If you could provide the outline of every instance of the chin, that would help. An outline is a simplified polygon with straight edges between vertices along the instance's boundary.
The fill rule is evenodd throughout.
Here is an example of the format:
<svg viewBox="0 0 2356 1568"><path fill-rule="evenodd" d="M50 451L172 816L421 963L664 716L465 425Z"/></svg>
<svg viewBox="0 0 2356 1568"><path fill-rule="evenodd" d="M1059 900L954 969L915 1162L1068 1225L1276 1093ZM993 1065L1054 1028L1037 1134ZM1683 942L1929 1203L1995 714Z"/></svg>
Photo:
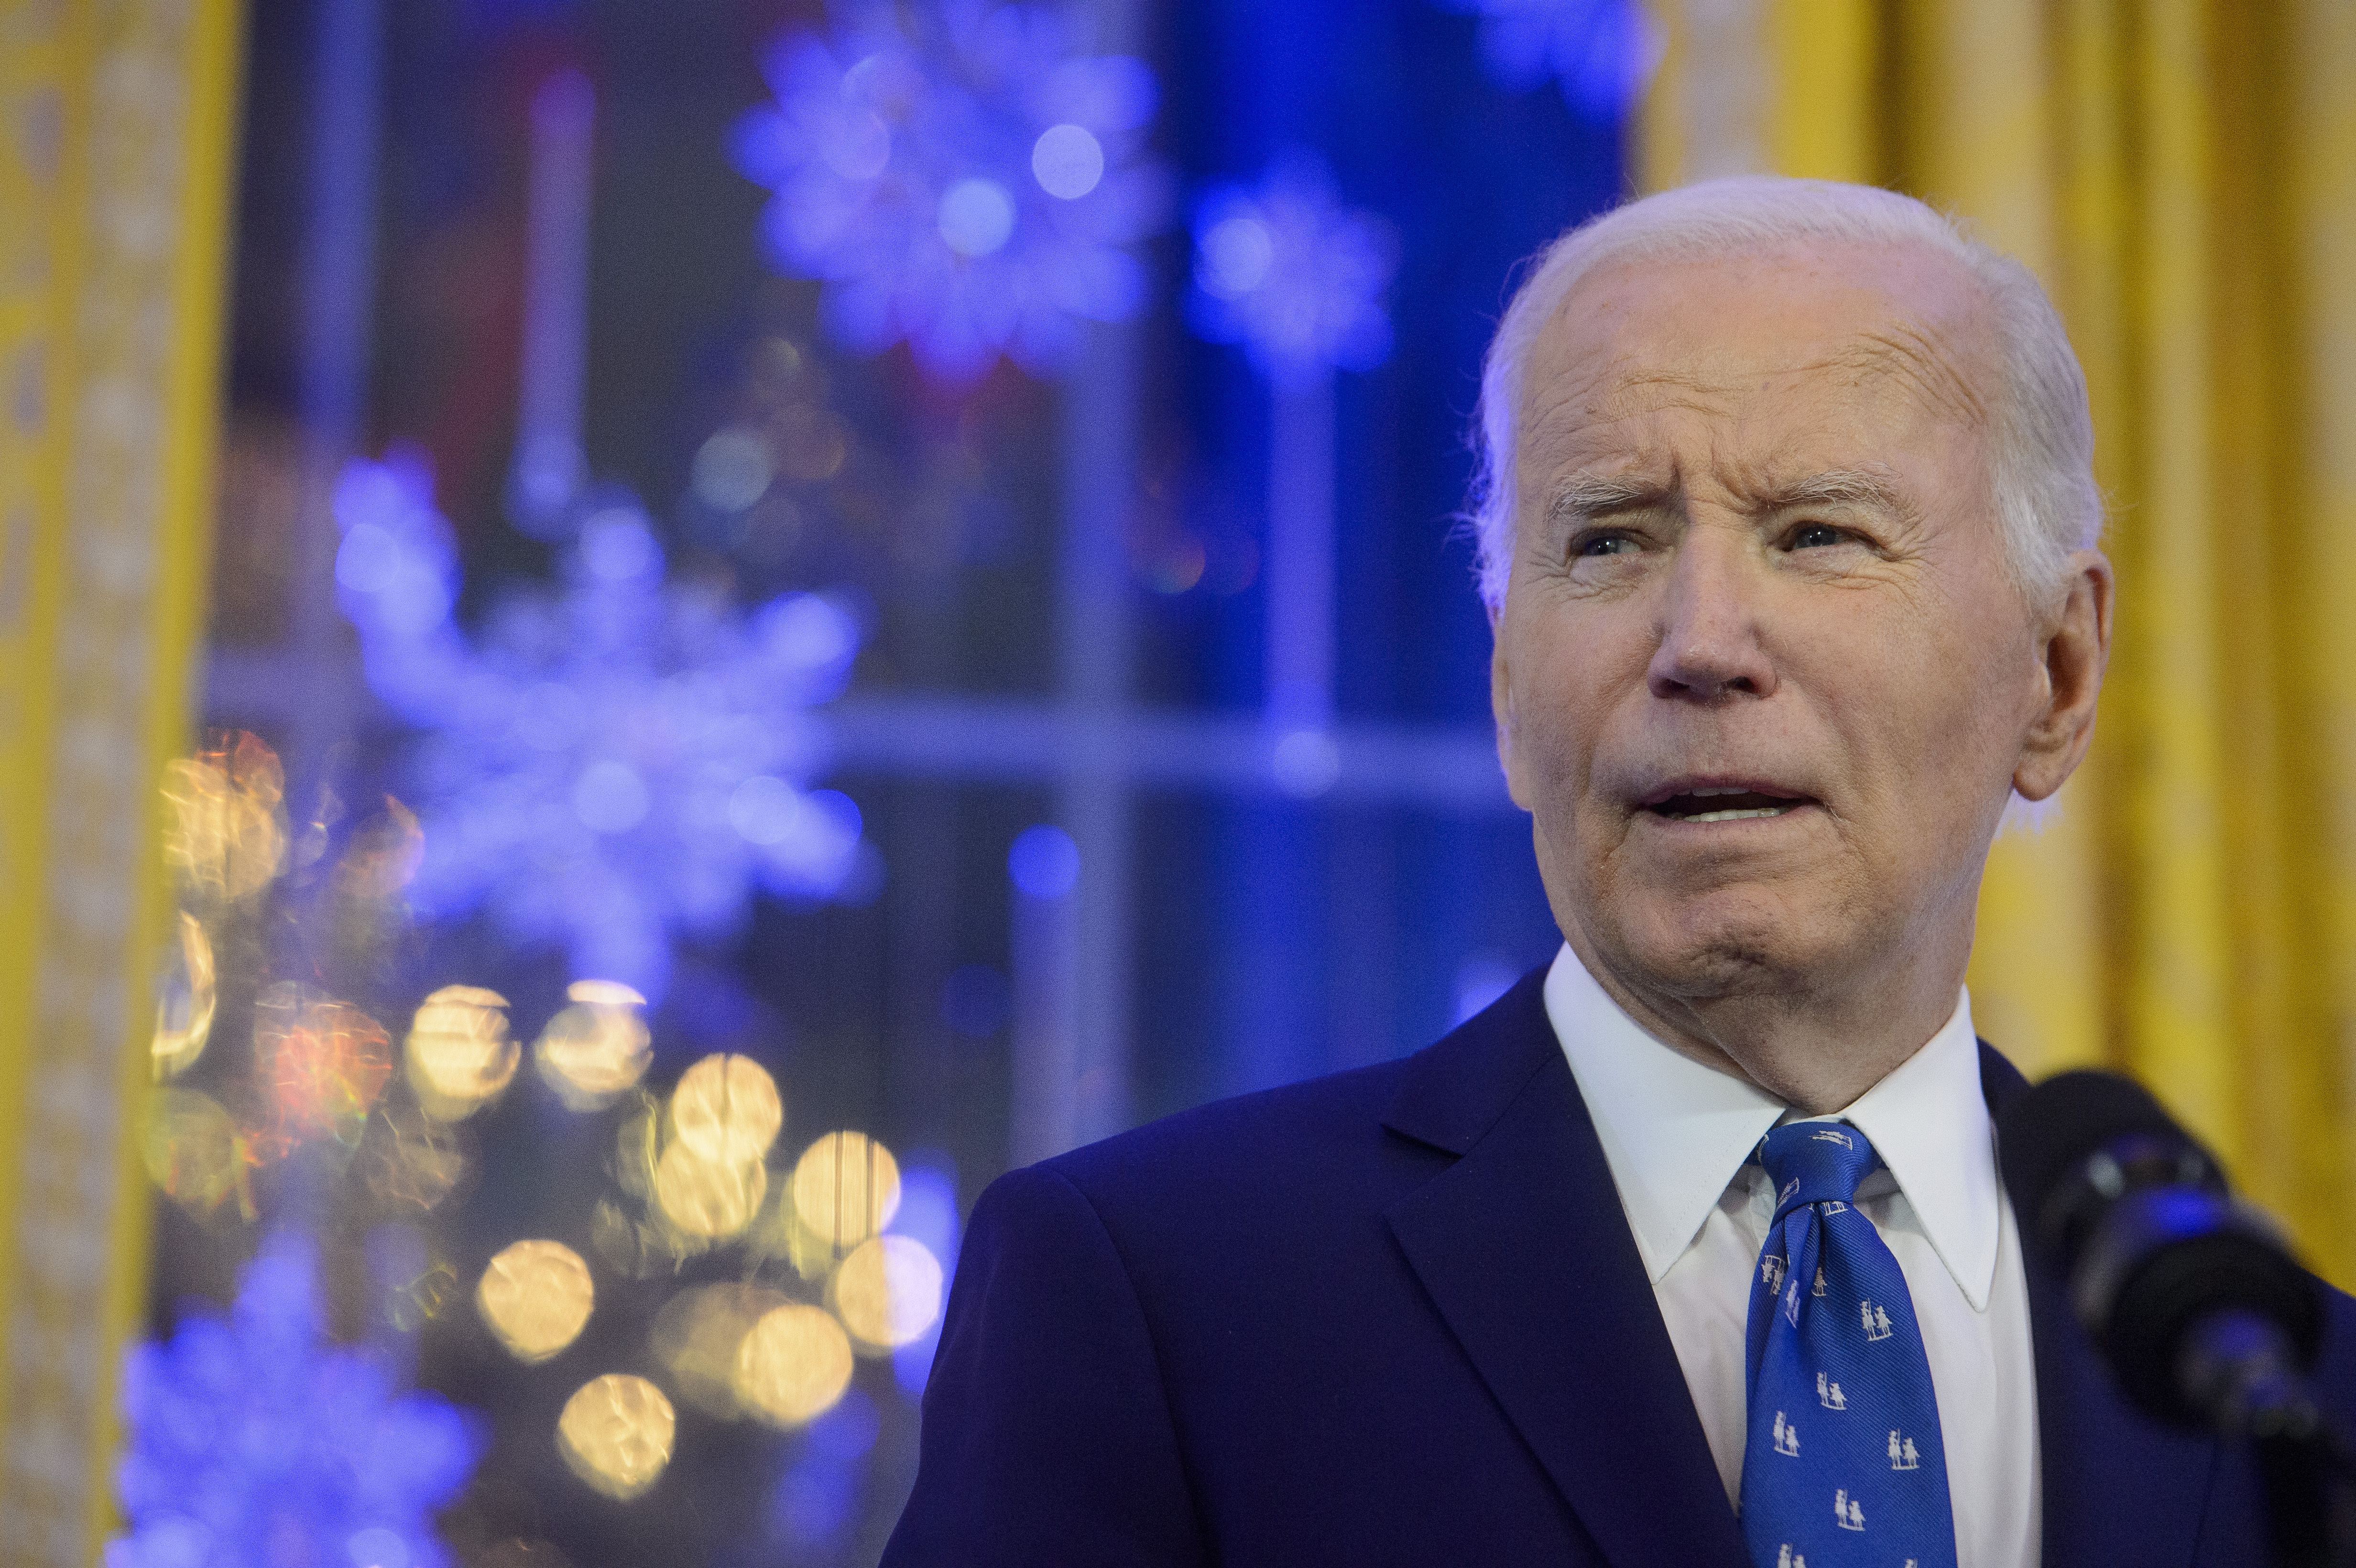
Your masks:
<svg viewBox="0 0 2356 1568"><path fill-rule="evenodd" d="M1673 901L1646 899L1624 913L1606 947L1617 946L1631 966L1665 992L1696 1000L1728 996L1749 990L1783 988L1791 976L1822 965L1831 955L1803 934L1817 925L1757 889L1736 889Z"/></svg>

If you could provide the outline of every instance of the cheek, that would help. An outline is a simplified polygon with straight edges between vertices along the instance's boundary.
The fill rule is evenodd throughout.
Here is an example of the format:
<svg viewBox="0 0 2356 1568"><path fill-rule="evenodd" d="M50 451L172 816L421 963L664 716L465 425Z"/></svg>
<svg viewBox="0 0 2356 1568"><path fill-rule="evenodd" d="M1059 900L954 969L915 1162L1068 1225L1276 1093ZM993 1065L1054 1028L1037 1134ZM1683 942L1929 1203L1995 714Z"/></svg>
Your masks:
<svg viewBox="0 0 2356 1568"><path fill-rule="evenodd" d="M1603 741L1603 731L1615 706L1615 694L1625 689L1623 638L1615 635L1612 615L1601 607L1582 605L1575 611L1562 608L1522 623L1513 646L1515 712L1525 743L1553 764L1584 763Z"/></svg>
<svg viewBox="0 0 2356 1568"><path fill-rule="evenodd" d="M1615 623L1614 608L1588 604L1554 615L1522 640L1525 652L1514 663L1517 763L1544 854L1563 873L1583 880L1601 873L1601 861L1609 859L1625 824L1598 782L1612 773L1612 761L1644 748L1645 654L1630 655L1632 640Z"/></svg>
<svg viewBox="0 0 2356 1568"><path fill-rule="evenodd" d="M2012 765L2015 663L1987 637L1950 623L1939 629L1951 635L1927 635L1919 618L1891 624L1856 625L1839 657L1826 662L1824 688L1830 722L1849 736L1868 799L1886 811L1901 853L1937 852L1947 832L1976 832L1986 795L2010 777Z"/></svg>

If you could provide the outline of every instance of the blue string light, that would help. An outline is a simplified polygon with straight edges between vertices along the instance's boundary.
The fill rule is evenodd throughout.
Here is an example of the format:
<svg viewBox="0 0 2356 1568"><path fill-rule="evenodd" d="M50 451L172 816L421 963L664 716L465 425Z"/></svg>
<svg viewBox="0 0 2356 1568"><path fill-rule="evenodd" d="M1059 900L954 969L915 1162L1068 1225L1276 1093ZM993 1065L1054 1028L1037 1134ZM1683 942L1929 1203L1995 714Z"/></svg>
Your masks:
<svg viewBox="0 0 2356 1568"><path fill-rule="evenodd" d="M954 1275L960 1242L957 1179L953 1165L941 1154L920 1154L911 1158L902 1169L902 1201L890 1227L894 1232L917 1240ZM942 1328L941 1319L937 1317L921 1338L893 1351L894 1372L901 1388L913 1399L920 1398L927 1381Z"/></svg>
<svg viewBox="0 0 2356 1568"><path fill-rule="evenodd" d="M1132 247L1161 227L1167 205L1166 176L1141 153L1158 92L1151 69L1131 57L1078 54L1063 15L1045 7L941 0L897 6L842 4L828 37L791 31L774 46L766 69L776 101L747 112L732 133L731 155L744 175L775 193L761 228L772 262L783 272L824 280L823 314L836 339L862 353L905 341L927 373L949 384L971 381L1004 354L1033 372L1051 371L1066 358L1078 320L1125 320L1144 303L1146 274Z"/></svg>
<svg viewBox="0 0 2356 1568"><path fill-rule="evenodd" d="M1634 105L1658 59L1662 47L1657 28L1636 0L1436 0L1448 9L1481 15L1480 49L1492 78L1513 91L1526 90L1552 76L1568 103L1583 120L1604 126L1620 122Z"/></svg>
<svg viewBox="0 0 2356 1568"><path fill-rule="evenodd" d="M336 1349L324 1338L314 1243L295 1232L273 1237L247 1270L231 1317L188 1317L167 1342L138 1344L126 1356L122 1399L130 1441L118 1470L118 1488L130 1528L105 1549L107 1568L238 1568L278 1563L374 1564L378 1568L444 1568L449 1563L430 1521L464 1487L486 1445L479 1420L432 1393L402 1392L386 1360L366 1349Z"/></svg>
<svg viewBox="0 0 2356 1568"><path fill-rule="evenodd" d="M1296 153L1279 158L1256 187L1225 187L1213 189L1198 206L1194 227L1195 265L1189 315L1197 332L1212 341L1240 343L1264 372L1279 381L1299 381L1333 368L1368 369L1387 357L1392 334L1382 297L1398 263L1398 240L1393 226L1376 215L1342 207L1328 166L1312 154Z"/></svg>
<svg viewBox="0 0 2356 1568"><path fill-rule="evenodd" d="M1018 835L1010 848L1008 865L1010 877L1019 890L1034 899L1052 900L1067 894L1076 882L1079 870L1079 852L1074 840L1064 828L1042 823L1027 828Z"/></svg>
<svg viewBox="0 0 2356 1568"><path fill-rule="evenodd" d="M421 457L398 452L348 465L337 492L338 599L359 634L369 684L397 715L422 731L410 779L426 845L409 898L429 920L487 907L510 941L566 947L576 976L624 981L653 1000L666 983L673 935L725 933L742 922L754 889L817 901L841 894L862 864L861 813L845 795L805 787L822 757L807 709L841 690L860 642L857 624L843 608L819 594L789 593L744 614L717 589L666 580L664 553L637 504L620 496L588 515L561 558L561 588L509 596L471 641L451 617L460 583L448 526L433 507L431 476Z"/></svg>

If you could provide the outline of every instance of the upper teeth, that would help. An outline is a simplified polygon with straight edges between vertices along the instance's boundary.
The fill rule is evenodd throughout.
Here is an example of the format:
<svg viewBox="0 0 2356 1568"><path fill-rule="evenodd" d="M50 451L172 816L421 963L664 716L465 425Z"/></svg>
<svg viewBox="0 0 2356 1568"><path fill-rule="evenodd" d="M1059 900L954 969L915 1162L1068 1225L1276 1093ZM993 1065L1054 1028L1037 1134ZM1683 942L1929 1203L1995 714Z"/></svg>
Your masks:
<svg viewBox="0 0 2356 1568"><path fill-rule="evenodd" d="M1725 809L1694 814L1685 816L1684 820L1696 823L1726 821L1781 815L1786 806L1769 806L1763 807Z"/></svg>

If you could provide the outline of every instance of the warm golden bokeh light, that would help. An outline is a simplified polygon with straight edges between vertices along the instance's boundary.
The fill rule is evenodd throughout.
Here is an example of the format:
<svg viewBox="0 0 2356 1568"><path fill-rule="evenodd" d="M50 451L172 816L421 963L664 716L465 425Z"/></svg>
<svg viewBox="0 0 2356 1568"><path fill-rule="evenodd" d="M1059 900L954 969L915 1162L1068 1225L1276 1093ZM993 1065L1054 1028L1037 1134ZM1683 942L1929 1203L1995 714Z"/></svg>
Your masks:
<svg viewBox="0 0 2356 1568"><path fill-rule="evenodd" d="M430 1211L449 1196L463 1177L467 1163L455 1130L417 1109L387 1102L373 1113L360 1136L356 1167L362 1182L380 1201L397 1210Z"/></svg>
<svg viewBox="0 0 2356 1568"><path fill-rule="evenodd" d="M251 734L239 734L230 744L166 763L162 793L166 806L162 844L166 861L177 872L184 892L196 902L241 899L271 882L283 866L286 848L283 769L269 747Z"/></svg>
<svg viewBox="0 0 2356 1568"><path fill-rule="evenodd" d="M516 1242L492 1257L475 1292L478 1313L505 1349L527 1364L546 1360L572 1344L586 1324L594 1307L594 1282L584 1260L568 1247L551 1240L531 1239Z"/></svg>
<svg viewBox="0 0 2356 1568"><path fill-rule="evenodd" d="M426 1322L439 1317L456 1289L456 1271L445 1263L433 1263L415 1278L387 1290L385 1305L387 1317L400 1332L414 1332Z"/></svg>
<svg viewBox="0 0 2356 1568"><path fill-rule="evenodd" d="M395 898L415 875L423 857L424 837L416 816L395 797L384 796L385 814L356 829L335 873L343 895L368 902Z"/></svg>
<svg viewBox="0 0 2356 1568"><path fill-rule="evenodd" d="M498 1097L512 1080L519 1060L519 1044L509 1035L505 999L494 991L468 986L447 986L434 992L417 1008L405 1044L406 1078L422 1108L443 1122L461 1120Z"/></svg>
<svg viewBox="0 0 2356 1568"><path fill-rule="evenodd" d="M674 1296L658 1314L650 1333L650 1347L682 1398L717 1418L733 1420L744 1413L734 1392L734 1377L739 1349L749 1330L769 1312L789 1302L777 1291L758 1285L731 1282L690 1288Z"/></svg>
<svg viewBox="0 0 2356 1568"><path fill-rule="evenodd" d="M707 1241L731 1237L744 1232L752 1222L767 1190L767 1171L760 1163L731 1165L705 1159L683 1141L673 1141L658 1161L653 1177L653 1195L662 1216L685 1235Z"/></svg>
<svg viewBox="0 0 2356 1568"><path fill-rule="evenodd" d="M257 1081L268 1104L270 1125L257 1142L265 1157L281 1157L302 1142L326 1136L348 1145L356 1144L373 1104L391 1074L390 1037L380 1025L351 1005L308 992L290 981L266 988L257 1003L255 1028Z"/></svg>
<svg viewBox="0 0 2356 1568"><path fill-rule="evenodd" d="M177 913L177 942L166 946L167 967L159 987L155 1031L151 1047L155 1079L166 1080L185 1072L203 1052L214 1019L217 1003L215 957L211 943L200 923L184 911Z"/></svg>
<svg viewBox="0 0 2356 1568"><path fill-rule="evenodd" d="M590 1243L611 1270L628 1278L644 1279L676 1274L679 1264L703 1249L656 1217L650 1221L637 1219L617 1203L601 1199L593 1209L590 1225Z"/></svg>
<svg viewBox="0 0 2356 1568"><path fill-rule="evenodd" d="M646 1379L627 1374L605 1374L584 1385L567 1402L558 1422L558 1449L570 1468L590 1488L622 1501L637 1497L652 1487L670 1460L676 1424L673 1407L660 1390Z"/></svg>
<svg viewBox="0 0 2356 1568"><path fill-rule="evenodd" d="M766 1206L747 1240L748 1246L761 1254L787 1261L804 1280L818 1283L829 1277L842 1253L830 1242L803 1223L791 1197L791 1180L780 1186L780 1201Z"/></svg>
<svg viewBox="0 0 2356 1568"><path fill-rule="evenodd" d="M663 1106L655 1097L640 1089L634 1096L636 1104L617 1120L613 1173L622 1191L644 1202L652 1200L656 1163L662 1147Z"/></svg>
<svg viewBox="0 0 2356 1568"><path fill-rule="evenodd" d="M777 1426L797 1427L825 1413L840 1400L848 1386L853 1365L852 1349L843 1329L829 1313L816 1307L789 1302L765 1314L744 1337L738 1348L733 1381L737 1401L747 1410Z"/></svg>
<svg viewBox="0 0 2356 1568"><path fill-rule="evenodd" d="M645 997L634 988L620 982L593 979L573 981L567 987L567 997L573 1001L593 1006L639 1008L645 1006Z"/></svg>
<svg viewBox="0 0 2356 1568"><path fill-rule="evenodd" d="M713 1054L701 1060L683 1072L669 1102L671 1124L675 1138L707 1161L723 1165L743 1165L761 1161L782 1129L783 1104L773 1077L761 1065L742 1055Z"/></svg>
<svg viewBox="0 0 2356 1568"><path fill-rule="evenodd" d="M652 1201L656 1164L663 1144L664 1106L656 1098L640 1089L633 1097L636 1102L617 1121L613 1171L620 1189L643 1202Z"/></svg>
<svg viewBox="0 0 2356 1568"><path fill-rule="evenodd" d="M809 1232L837 1249L847 1249L881 1232L896 1211L901 1198L897 1162L887 1148L857 1131L841 1131L822 1136L802 1155L793 1173L791 1196L798 1219Z"/></svg>
<svg viewBox="0 0 2356 1568"><path fill-rule="evenodd" d="M166 1196L199 1219L209 1217L234 1194L241 1198L241 1211L251 1217L252 1201L246 1180L250 1161L245 1141L229 1112L211 1098L192 1091L169 1087L154 1092L142 1149L149 1177Z"/></svg>
<svg viewBox="0 0 2356 1568"><path fill-rule="evenodd" d="M881 1354L920 1339L939 1316L944 1274L940 1264L921 1242L902 1235L884 1235L868 1239L841 1262L829 1288L830 1302L859 1348Z"/></svg>
<svg viewBox="0 0 2356 1568"><path fill-rule="evenodd" d="M568 1108L582 1112L604 1108L637 1084L650 1061L650 1038L640 1012L645 1000L637 991L614 982L579 981L568 987L572 1004L552 1018L535 1046L535 1057L542 1075Z"/></svg>

